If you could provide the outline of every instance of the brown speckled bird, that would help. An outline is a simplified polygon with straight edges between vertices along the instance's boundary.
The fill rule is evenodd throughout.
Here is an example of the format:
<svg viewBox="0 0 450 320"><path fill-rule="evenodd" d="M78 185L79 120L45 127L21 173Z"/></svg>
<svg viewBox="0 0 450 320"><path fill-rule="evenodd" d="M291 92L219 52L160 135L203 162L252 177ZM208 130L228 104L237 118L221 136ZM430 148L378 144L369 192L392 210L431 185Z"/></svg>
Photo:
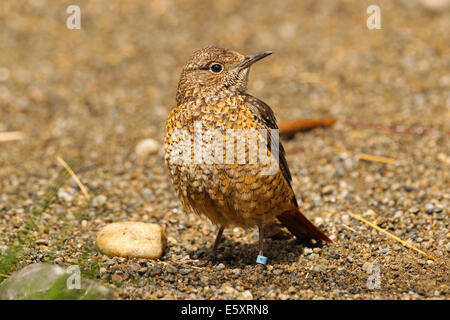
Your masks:
<svg viewBox="0 0 450 320"><path fill-rule="evenodd" d="M263 257L263 246L264 230L275 224L277 219L281 223L299 239L315 239L327 242L332 242L324 233L317 228L299 211L297 201L291 185L292 178L285 157L285 153L281 144L272 144L271 129L277 129L276 119L272 110L266 103L246 93L246 89L250 65L272 53L268 51L246 56L234 51L213 46L209 46L194 52L182 71L176 96L177 106L170 112L166 124L165 147L165 159L175 189L186 211L206 215L219 229L213 248L213 258L225 227L234 226L246 228L258 226L259 234L259 255ZM248 137L240 138L239 133L252 131L256 132L271 161L276 160L276 170L270 174L262 174L263 170L268 168L271 162L251 161L249 156L245 156L245 162L238 161L238 151L230 158L235 161L222 161L227 155L225 148L217 153L217 146L226 145L231 136L226 133L233 132L238 141L244 141L245 155L249 154L255 145ZM218 161L208 161L204 159L212 159ZM217 158L207 158L212 155ZM263 146L257 145L258 150Z"/></svg>

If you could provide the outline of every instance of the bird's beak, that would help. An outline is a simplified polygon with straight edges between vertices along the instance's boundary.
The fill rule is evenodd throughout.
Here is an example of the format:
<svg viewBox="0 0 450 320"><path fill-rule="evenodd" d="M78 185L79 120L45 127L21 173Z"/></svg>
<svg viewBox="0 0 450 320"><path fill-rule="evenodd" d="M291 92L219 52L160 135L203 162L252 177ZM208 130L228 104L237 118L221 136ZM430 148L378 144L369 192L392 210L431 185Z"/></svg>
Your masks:
<svg viewBox="0 0 450 320"><path fill-rule="evenodd" d="M244 60L239 66L240 69L244 69L249 67L250 66L254 63L272 54L272 51L264 51L251 55L247 55Z"/></svg>

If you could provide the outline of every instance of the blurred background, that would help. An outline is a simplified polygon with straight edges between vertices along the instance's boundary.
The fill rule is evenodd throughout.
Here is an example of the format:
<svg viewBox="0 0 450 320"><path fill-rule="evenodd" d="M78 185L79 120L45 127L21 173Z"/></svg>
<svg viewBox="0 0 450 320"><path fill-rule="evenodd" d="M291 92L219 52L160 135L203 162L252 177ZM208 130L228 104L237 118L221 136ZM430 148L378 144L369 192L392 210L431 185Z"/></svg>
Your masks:
<svg viewBox="0 0 450 320"><path fill-rule="evenodd" d="M160 139L165 118L174 101L180 69L194 50L214 43L247 54L271 49L275 55L253 68L249 84L249 91L272 106L279 120L301 117L333 116L339 119L351 118L368 121L439 127L449 125L449 10L435 12L428 10L418 1L378 1L381 11L381 30L369 30L366 26L368 1L284 1L275 5L269 1L88 1L76 1L81 9L81 30L69 30L66 26L66 9L73 1L6 1L1 3L0 79L1 131L18 130L28 133L28 143L2 153L0 162L22 162L23 157L16 153L24 151L28 159L41 159L48 150L61 152L76 148L79 153L70 156L85 157L100 156L96 150L98 144L123 145L148 135ZM46 141L47 146L35 147ZM104 151L117 152L112 147Z"/></svg>
<svg viewBox="0 0 450 320"><path fill-rule="evenodd" d="M344 209L365 212L371 208L383 215L385 226L406 231L402 236L428 244L428 249L445 255L448 244L448 217L427 229L430 224L425 207L440 209L445 218L449 204L450 51L450 15L446 1L381 0L373 1L328 0L282 1L173 1L167 0L103 1L1 0L0 7L0 132L19 132L18 140L0 142L0 239L0 245L7 246L30 210L43 195L60 168L56 158L57 154L75 166L90 191L99 200L94 208L83 209L80 217L76 208L83 200L75 184L64 187L42 221L47 234L66 232L74 248L86 247L98 228L107 222L123 220L161 221L170 236L200 248L212 240L213 233L201 243L192 243L184 239L177 227L184 218L169 182L163 159L164 123L168 113L175 104L175 94L181 68L195 49L213 44L248 54L272 49L273 55L252 67L248 91L269 104L280 121L302 118L332 117L338 120L332 129L318 129L285 142L296 192L302 195L308 215L322 217L325 225ZM33 261L55 260L48 252L56 250L63 264L78 256L80 249L61 249L56 245L50 251L37 247L26 255L15 268ZM387 126L394 125L434 129L431 135L402 134L363 126L368 122ZM395 159L399 166L361 164L353 158L358 151ZM77 4L81 10L81 30L69 30L66 26L67 6ZM365 10L374 3L381 9L381 29L368 30L366 23L369 16ZM406 212L417 206L424 213L402 223L392 219L396 211ZM146 150L151 154L140 156L136 145L147 137L154 140ZM61 228L67 223L78 228L83 220L85 230L81 232ZM341 230L328 223L327 232L333 234ZM189 217L193 230L200 219Z"/></svg>

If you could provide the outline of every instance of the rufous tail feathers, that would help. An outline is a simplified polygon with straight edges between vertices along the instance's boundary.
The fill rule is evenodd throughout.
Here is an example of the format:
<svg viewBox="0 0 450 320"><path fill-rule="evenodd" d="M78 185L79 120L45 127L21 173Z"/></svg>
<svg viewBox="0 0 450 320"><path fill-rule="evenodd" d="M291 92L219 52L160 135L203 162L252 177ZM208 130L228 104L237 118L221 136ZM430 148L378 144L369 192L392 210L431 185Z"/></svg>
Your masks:
<svg viewBox="0 0 450 320"><path fill-rule="evenodd" d="M314 225L303 215L299 209L295 207L291 210L285 212L277 217L282 224L299 239L311 239L311 238L324 241L330 243L332 242L325 234Z"/></svg>

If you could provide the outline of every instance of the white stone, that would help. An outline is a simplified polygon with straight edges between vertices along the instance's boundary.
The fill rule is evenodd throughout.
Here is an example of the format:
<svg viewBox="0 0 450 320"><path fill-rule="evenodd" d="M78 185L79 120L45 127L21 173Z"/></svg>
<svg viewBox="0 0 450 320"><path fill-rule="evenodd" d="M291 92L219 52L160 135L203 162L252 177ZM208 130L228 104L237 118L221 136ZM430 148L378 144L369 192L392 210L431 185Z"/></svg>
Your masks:
<svg viewBox="0 0 450 320"><path fill-rule="evenodd" d="M423 6L429 10L434 11L443 11L446 9L450 7L450 0L420 0Z"/></svg>
<svg viewBox="0 0 450 320"><path fill-rule="evenodd" d="M316 217L315 220L314 219L316 225L321 225L323 222L323 218L319 217Z"/></svg>
<svg viewBox="0 0 450 320"><path fill-rule="evenodd" d="M155 153L160 149L160 145L159 144L156 140L149 138L147 139L142 140L136 145L135 150L136 156L139 160L143 160L150 154Z"/></svg>
<svg viewBox="0 0 450 320"><path fill-rule="evenodd" d="M104 254L132 258L130 257L140 258L157 259L161 257L167 244L167 239L161 227L156 224L137 222L120 222L110 224L103 228L98 234L96 240L97 246Z"/></svg>
<svg viewBox="0 0 450 320"><path fill-rule="evenodd" d="M401 218L403 215L403 211L399 210L395 212L394 218Z"/></svg>
<svg viewBox="0 0 450 320"><path fill-rule="evenodd" d="M279 299L284 300L288 300L289 299L289 295L283 294L281 293L278 295Z"/></svg>
<svg viewBox="0 0 450 320"><path fill-rule="evenodd" d="M104 195L98 195L93 199L92 204L95 207L100 207L106 203L107 197Z"/></svg>
<svg viewBox="0 0 450 320"><path fill-rule="evenodd" d="M238 291L232 287L233 286L227 284L223 284L220 288L219 291L222 293L227 294L232 296L236 296L238 293Z"/></svg>
<svg viewBox="0 0 450 320"><path fill-rule="evenodd" d="M73 200L75 198L66 191L62 189L60 189L57 194L59 199L62 199L64 202L71 203Z"/></svg>
<svg viewBox="0 0 450 320"><path fill-rule="evenodd" d="M350 224L350 216L347 214L346 214L342 216L341 219L343 223L347 225Z"/></svg>
<svg viewBox="0 0 450 320"><path fill-rule="evenodd" d="M246 290L239 294L238 299L245 300L253 300L253 296L250 290Z"/></svg>

